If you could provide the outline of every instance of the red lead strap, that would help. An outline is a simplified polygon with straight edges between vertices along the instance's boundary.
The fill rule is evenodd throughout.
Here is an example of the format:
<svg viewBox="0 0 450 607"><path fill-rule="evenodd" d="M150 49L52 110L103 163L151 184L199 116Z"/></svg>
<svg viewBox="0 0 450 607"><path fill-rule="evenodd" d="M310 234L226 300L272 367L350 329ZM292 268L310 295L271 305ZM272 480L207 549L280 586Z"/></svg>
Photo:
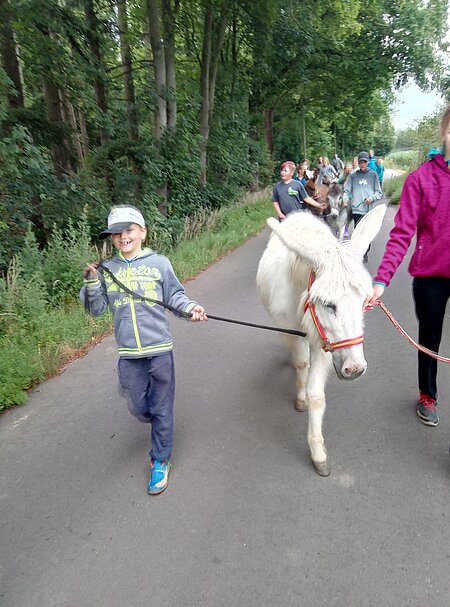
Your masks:
<svg viewBox="0 0 450 607"><path fill-rule="evenodd" d="M446 363L450 363L450 358L442 356L435 352L418 343L413 339L409 335L398 322L390 311L381 300L377 300L374 304L379 306L383 311L395 327L400 333L403 336L417 349L427 355L439 361ZM365 309L371 309L370 307Z"/></svg>
<svg viewBox="0 0 450 607"><path fill-rule="evenodd" d="M304 306L304 314L309 309L316 328L323 342L322 349L326 352L332 352L337 349L358 345L364 342L364 336L362 335L355 338L343 340L336 342L330 342L326 336L325 332L317 316L314 303L310 301L309 296L310 289L314 281L315 277L314 272L311 272L309 277L308 286L308 296Z"/></svg>

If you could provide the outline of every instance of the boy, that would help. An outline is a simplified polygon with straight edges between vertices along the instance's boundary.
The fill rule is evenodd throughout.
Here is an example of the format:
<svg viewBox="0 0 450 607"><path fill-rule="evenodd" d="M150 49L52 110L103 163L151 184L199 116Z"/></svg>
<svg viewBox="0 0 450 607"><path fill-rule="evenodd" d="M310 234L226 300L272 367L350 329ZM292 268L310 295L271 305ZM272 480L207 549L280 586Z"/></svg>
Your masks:
<svg viewBox="0 0 450 607"><path fill-rule="evenodd" d="M365 214L374 207L374 202L382 198L382 193L378 177L376 172L368 168L370 157L367 152L361 151L358 156L358 170L350 174L346 180L344 186L343 200L345 204L351 203L354 222L355 227ZM368 262L368 257L369 247L363 257L364 264Z"/></svg>
<svg viewBox="0 0 450 607"><path fill-rule="evenodd" d="M204 308L187 298L183 287L178 280L168 259L147 248L141 248L146 236L145 222L140 210L130 205L119 205L112 208L108 218L108 227L98 237L102 239L110 236L117 253L114 258L102 264L123 284L137 295L127 294L107 272L98 271L98 263L89 264L84 271L85 283L80 294L81 300L93 316L103 315L109 304L114 320L114 331L119 353L118 371L119 381L129 403L130 412L141 421L152 424L151 470L148 491L152 496L166 490L170 469L170 459L173 442L173 408L175 381L171 334L164 307L139 298L143 296L161 301L181 311L191 312L193 321L207 320Z"/></svg>
<svg viewBox="0 0 450 607"><path fill-rule="evenodd" d="M280 170L281 181L274 186L272 199L275 210L280 221L282 221L290 212L302 210L306 209L308 205L322 210L326 208L326 204L317 202L309 196L304 187L299 181L292 180L296 168L294 162L290 161L286 161L281 165Z"/></svg>
<svg viewBox="0 0 450 607"><path fill-rule="evenodd" d="M376 164L377 158L375 155L374 150L370 149L369 152L368 168L372 170L376 170Z"/></svg>
<svg viewBox="0 0 450 607"><path fill-rule="evenodd" d="M377 173L379 179L380 185L381 190L382 188L385 168L383 164L383 158L379 157L378 157L376 161L376 165L375 169Z"/></svg>

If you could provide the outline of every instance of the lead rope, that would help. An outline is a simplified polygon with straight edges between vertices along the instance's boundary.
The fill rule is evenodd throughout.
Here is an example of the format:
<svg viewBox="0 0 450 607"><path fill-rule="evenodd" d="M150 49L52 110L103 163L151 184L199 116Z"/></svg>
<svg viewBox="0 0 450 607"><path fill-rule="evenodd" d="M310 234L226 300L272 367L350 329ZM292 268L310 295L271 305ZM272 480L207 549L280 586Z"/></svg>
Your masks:
<svg viewBox="0 0 450 607"><path fill-rule="evenodd" d="M381 300L377 300L374 305L378 305L383 311L401 335L405 337L415 348L431 357L441 362L450 363L450 358L444 357L433 351L421 345L411 338L405 330L401 326L390 311Z"/></svg>
<svg viewBox="0 0 450 607"><path fill-rule="evenodd" d="M163 307L179 317L186 319L192 319L192 313L183 311L161 301L144 296L134 292L116 278L114 274L101 262L98 267L101 267L110 277L116 285L131 296L147 301ZM231 319L208 314L207 313L208 319L251 327L288 334L294 335L302 337L306 337L307 333L291 329L286 329L269 326Z"/></svg>

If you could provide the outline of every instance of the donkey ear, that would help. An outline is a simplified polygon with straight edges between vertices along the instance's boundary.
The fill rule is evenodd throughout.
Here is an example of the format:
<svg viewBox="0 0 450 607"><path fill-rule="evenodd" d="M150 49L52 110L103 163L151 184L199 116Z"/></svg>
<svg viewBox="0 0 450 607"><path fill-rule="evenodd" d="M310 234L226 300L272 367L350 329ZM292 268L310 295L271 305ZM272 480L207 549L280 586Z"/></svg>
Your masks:
<svg viewBox="0 0 450 607"><path fill-rule="evenodd" d="M385 204L380 204L365 215L360 221L354 230L348 246L359 256L362 257L371 243L378 233L381 227L387 208Z"/></svg>
<svg viewBox="0 0 450 607"><path fill-rule="evenodd" d="M267 224L286 246L297 255L306 260L316 268L322 262L328 251L340 246L336 238L325 224L311 214L306 212L293 213L280 224L274 217L267 220Z"/></svg>

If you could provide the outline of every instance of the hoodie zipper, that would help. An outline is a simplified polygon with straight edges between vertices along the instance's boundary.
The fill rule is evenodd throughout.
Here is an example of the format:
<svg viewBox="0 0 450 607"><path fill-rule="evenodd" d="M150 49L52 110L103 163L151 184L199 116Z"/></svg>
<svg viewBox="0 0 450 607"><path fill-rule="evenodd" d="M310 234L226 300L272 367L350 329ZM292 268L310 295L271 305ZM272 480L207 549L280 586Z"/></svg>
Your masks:
<svg viewBox="0 0 450 607"><path fill-rule="evenodd" d="M142 348L136 320L136 315L134 301L133 297L130 294L130 308L132 320L133 328L135 336L137 347L140 354L142 352ZM130 281L131 279L131 265L127 263L127 286L131 289Z"/></svg>

